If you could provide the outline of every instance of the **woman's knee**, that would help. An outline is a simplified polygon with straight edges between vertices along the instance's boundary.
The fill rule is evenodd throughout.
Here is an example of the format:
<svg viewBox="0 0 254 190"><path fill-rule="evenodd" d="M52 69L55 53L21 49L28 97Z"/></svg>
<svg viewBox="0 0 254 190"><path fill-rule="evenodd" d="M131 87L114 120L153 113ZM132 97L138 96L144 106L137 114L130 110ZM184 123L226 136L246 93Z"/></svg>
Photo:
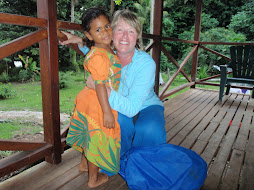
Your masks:
<svg viewBox="0 0 254 190"><path fill-rule="evenodd" d="M137 133L142 135L145 136L152 138L161 138L165 136L166 135L165 126L165 121L163 120L148 120L141 123L141 122L136 123L135 127L136 131L136 135Z"/></svg>
<svg viewBox="0 0 254 190"><path fill-rule="evenodd" d="M135 125L135 135L133 143L134 147L135 146L158 145L166 142L166 137L165 124L164 113L163 115L164 108L160 106L153 106L141 111L139 117L136 122Z"/></svg>

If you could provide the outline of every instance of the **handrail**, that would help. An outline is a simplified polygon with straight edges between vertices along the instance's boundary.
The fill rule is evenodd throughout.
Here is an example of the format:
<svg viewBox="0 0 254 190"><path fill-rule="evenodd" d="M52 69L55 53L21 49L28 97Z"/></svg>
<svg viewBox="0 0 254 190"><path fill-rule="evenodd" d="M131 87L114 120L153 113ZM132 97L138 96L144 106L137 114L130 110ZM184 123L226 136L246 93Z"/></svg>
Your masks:
<svg viewBox="0 0 254 190"><path fill-rule="evenodd" d="M7 24L19 25L23 26L34 27L47 27L47 21L46 19L38 18L27 16L22 16L13 14L3 13L0 12L0 23Z"/></svg>
<svg viewBox="0 0 254 190"><path fill-rule="evenodd" d="M47 38L48 34L46 29L39 29L39 30L26 35L11 41L0 46L0 52L1 50L0 59L2 59L17 52L26 48L32 45L41 41L42 40Z"/></svg>
<svg viewBox="0 0 254 190"><path fill-rule="evenodd" d="M0 162L0 177L8 174L19 169L32 163L34 163L40 160L45 158L45 156L49 156L52 154L53 150L53 146L49 144L47 144L47 145L41 148L31 151L25 151L17 153L6 158L1 159Z"/></svg>
<svg viewBox="0 0 254 190"><path fill-rule="evenodd" d="M60 29L72 30L83 31L83 30L80 24L68 22L66 21L57 21L57 28Z"/></svg>
<svg viewBox="0 0 254 190"><path fill-rule="evenodd" d="M40 148L46 145L47 143L44 141L33 141L33 142L21 140L1 140L0 138L0 150L6 151L4 150L19 151L28 151L33 150L37 148Z"/></svg>

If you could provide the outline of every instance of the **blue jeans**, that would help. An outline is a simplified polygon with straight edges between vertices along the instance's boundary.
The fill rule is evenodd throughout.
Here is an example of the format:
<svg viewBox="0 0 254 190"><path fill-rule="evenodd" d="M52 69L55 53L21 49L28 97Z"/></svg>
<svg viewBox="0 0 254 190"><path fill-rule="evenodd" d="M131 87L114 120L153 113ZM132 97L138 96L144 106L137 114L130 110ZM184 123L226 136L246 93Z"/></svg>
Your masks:
<svg viewBox="0 0 254 190"><path fill-rule="evenodd" d="M140 111L137 116L134 117L134 118L130 118L120 113L118 113L118 121L120 125L121 131L121 156L125 154L131 147L148 146L153 145L157 145L161 144L166 143L166 133L164 125L165 125L164 112L164 107L158 105L154 105L146 108Z"/></svg>

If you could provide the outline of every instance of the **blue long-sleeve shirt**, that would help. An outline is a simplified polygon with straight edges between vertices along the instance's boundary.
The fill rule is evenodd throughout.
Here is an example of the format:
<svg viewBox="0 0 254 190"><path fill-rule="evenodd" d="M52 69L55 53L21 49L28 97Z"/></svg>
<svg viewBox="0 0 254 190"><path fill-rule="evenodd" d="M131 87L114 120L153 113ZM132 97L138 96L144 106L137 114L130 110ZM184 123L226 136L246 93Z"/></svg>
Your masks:
<svg viewBox="0 0 254 190"><path fill-rule="evenodd" d="M154 92L155 76L156 65L154 61L148 53L136 49L132 59L132 62L122 68L121 73L121 79L119 88L118 92L112 90L109 99L109 103L111 108L129 117L135 116L138 112L147 107L153 105L162 105L162 103ZM90 50L84 46L82 49L80 46L80 50L85 54Z"/></svg>

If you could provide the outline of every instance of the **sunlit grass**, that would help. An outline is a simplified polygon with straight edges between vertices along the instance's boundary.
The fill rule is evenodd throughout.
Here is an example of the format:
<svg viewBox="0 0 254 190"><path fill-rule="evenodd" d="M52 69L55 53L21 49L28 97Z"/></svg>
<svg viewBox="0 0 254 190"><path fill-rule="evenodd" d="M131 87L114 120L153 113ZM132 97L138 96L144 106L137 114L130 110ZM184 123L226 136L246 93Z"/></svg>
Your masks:
<svg viewBox="0 0 254 190"><path fill-rule="evenodd" d="M42 126L31 124L33 123L20 123L19 121L15 120L14 121L8 122L1 122L0 125L0 139L10 139L16 134L21 134L19 135L26 134L33 134L39 132L43 130Z"/></svg>

